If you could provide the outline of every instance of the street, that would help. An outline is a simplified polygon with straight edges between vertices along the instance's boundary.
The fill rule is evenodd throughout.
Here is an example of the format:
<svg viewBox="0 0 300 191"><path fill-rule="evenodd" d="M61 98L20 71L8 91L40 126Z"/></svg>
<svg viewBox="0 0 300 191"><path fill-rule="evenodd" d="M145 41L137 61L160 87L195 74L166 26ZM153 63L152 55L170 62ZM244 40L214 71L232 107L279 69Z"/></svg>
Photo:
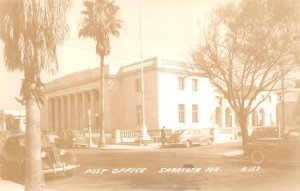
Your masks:
<svg viewBox="0 0 300 191"><path fill-rule="evenodd" d="M223 156L227 153L241 151L241 142L234 143L226 143L207 146L194 146L190 148L170 147L172 148L156 148L134 149L71 149L77 156L81 166L77 169L72 177L55 177L47 181L46 186L49 190L79 191L84 190L88 191L105 190L192 190L197 191L218 190L222 191L249 190L266 190L279 191L284 190L295 191L300 189L300 169L298 165L276 164L268 164L260 166L252 165L248 160L243 160L241 156Z"/></svg>

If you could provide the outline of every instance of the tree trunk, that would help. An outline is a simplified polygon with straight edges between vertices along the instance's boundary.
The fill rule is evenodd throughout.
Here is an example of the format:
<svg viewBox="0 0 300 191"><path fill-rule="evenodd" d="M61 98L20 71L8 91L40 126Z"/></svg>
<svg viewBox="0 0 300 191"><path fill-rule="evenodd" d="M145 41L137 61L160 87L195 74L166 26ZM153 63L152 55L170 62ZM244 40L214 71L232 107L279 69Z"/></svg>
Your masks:
<svg viewBox="0 0 300 191"><path fill-rule="evenodd" d="M244 147L249 141L248 129L247 124L247 116L239 116L239 120L241 131L241 135L242 137L243 149Z"/></svg>
<svg viewBox="0 0 300 191"><path fill-rule="evenodd" d="M102 54L100 57L100 82L101 80L100 95L99 93L100 97L100 139L99 146L105 146L105 138L104 121L104 57Z"/></svg>
<svg viewBox="0 0 300 191"><path fill-rule="evenodd" d="M26 98L26 152L25 169L24 167L25 173L25 191L43 191L45 186L44 179L42 171L41 146L40 120L40 109L36 99L32 97Z"/></svg>

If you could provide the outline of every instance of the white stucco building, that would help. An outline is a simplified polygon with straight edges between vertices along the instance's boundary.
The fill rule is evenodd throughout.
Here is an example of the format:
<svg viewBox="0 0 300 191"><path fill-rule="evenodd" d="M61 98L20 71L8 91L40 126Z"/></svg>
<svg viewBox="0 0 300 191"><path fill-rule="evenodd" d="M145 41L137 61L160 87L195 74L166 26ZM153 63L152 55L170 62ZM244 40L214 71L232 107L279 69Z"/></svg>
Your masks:
<svg viewBox="0 0 300 191"><path fill-rule="evenodd" d="M158 130L165 126L167 129L198 128L206 128L227 129L226 131L218 131L228 133L236 132L238 124L236 122L234 112L229 106L226 100L221 100L214 88L209 82L207 78L201 77L198 71L186 63L178 62L154 57L143 62L144 74L145 116L145 120L148 130ZM75 129L86 130L88 127L88 110L91 110L91 122L93 130L97 130L99 126L99 104L100 74L99 67L95 69L85 70L62 77L46 84L46 92L47 100L45 106L41 109L42 128L60 132L66 129ZM106 74L104 91L105 107L104 122L105 126L105 130L136 130L140 129L141 123L142 100L141 81L141 70L142 64L140 62L120 67L110 65L105 67ZM248 121L249 126L265 126L276 123L276 104L277 100L272 93L269 98L257 108Z"/></svg>

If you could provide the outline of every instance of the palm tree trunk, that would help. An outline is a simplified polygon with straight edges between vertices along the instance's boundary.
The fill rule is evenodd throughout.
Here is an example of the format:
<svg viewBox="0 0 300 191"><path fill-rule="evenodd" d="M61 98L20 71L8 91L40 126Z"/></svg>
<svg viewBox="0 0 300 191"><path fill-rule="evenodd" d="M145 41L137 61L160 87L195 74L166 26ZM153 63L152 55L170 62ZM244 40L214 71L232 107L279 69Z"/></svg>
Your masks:
<svg viewBox="0 0 300 191"><path fill-rule="evenodd" d="M99 146L105 146L105 138L104 121L104 55L101 55L100 58L100 82L101 80L100 95L99 93L100 97L100 139Z"/></svg>
<svg viewBox="0 0 300 191"><path fill-rule="evenodd" d="M44 190L45 185L42 170L41 147L40 121L40 109L36 98L29 96L26 100L26 155L25 166L21 168L25 169L25 191L40 191Z"/></svg>

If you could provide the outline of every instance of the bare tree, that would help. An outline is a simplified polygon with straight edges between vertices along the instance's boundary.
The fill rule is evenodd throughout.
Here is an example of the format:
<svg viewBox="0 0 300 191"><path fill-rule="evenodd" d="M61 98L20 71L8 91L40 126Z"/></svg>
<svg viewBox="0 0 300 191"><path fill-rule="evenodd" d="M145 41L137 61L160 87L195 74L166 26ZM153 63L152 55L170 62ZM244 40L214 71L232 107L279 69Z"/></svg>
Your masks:
<svg viewBox="0 0 300 191"><path fill-rule="evenodd" d="M118 36L122 21L117 18L119 6L115 5L115 1L103 0L84 0L84 11L81 12L84 17L81 24L82 24L81 28L79 32L79 36L83 38L91 38L96 41L96 52L100 57L100 82L101 80L100 89L100 123L100 137L99 146L105 146L104 115L104 62L105 56L108 56L110 52L110 35Z"/></svg>
<svg viewBox="0 0 300 191"><path fill-rule="evenodd" d="M300 44L296 36L299 31L299 11L296 0L243 0L238 4L228 4L220 7L214 11L208 26L204 31L202 41L199 42L199 46L192 52L192 58L196 66L200 68L204 76L208 77L210 81L223 95L237 115L241 130L243 144L248 143L247 117L256 107L266 99L283 77L291 72L295 69L295 54L299 52ZM267 93L264 99L255 102L256 96L263 92Z"/></svg>
<svg viewBox="0 0 300 191"><path fill-rule="evenodd" d="M40 108L43 98L44 86L40 78L41 71L45 69L52 72L56 72L58 65L56 47L62 43L67 36L68 28L66 21L66 12L70 6L70 0L0 0L0 38L4 44L4 52L5 64L9 71L19 70L24 72L24 79L22 83L21 93L21 99L17 99L26 107L26 156L25 163L21 167L25 175L25 190L30 191L37 191L44 190L44 182L42 170L41 149L40 118Z"/></svg>

